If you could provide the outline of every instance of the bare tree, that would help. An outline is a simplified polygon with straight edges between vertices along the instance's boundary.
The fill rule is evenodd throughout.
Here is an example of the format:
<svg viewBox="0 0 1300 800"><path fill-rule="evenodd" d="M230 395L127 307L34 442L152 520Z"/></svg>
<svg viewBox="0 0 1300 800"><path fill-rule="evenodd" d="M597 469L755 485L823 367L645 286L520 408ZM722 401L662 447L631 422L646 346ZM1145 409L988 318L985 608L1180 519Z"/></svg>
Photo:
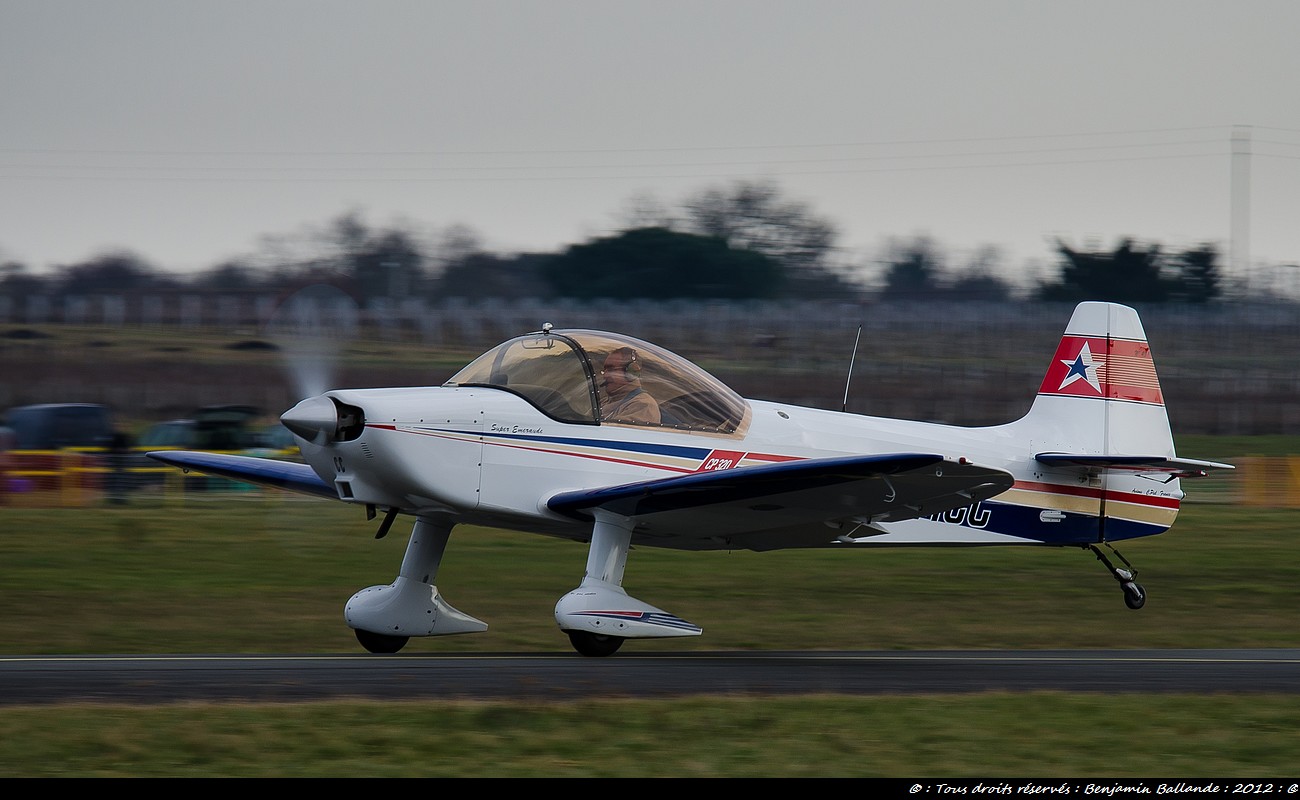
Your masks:
<svg viewBox="0 0 1300 800"><path fill-rule="evenodd" d="M736 249L754 251L775 259L790 270L827 269L838 233L830 222L815 215L807 204L785 199L773 183L740 181L729 187L707 189L686 200L684 224L688 232L720 238Z"/></svg>

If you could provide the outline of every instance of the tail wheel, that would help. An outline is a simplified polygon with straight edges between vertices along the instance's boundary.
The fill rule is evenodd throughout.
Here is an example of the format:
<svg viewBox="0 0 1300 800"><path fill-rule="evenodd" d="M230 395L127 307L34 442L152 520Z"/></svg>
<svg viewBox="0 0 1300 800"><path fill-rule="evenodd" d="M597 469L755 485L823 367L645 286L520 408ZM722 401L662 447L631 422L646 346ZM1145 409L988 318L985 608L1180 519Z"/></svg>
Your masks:
<svg viewBox="0 0 1300 800"><path fill-rule="evenodd" d="M1130 609L1135 610L1142 608L1145 604L1147 599L1147 593L1143 586L1134 580L1137 572L1131 563L1109 544L1105 545L1124 563L1127 568L1117 568L1095 544L1087 547L1092 551L1098 560L1102 561L1115 579L1120 583L1126 606Z"/></svg>
<svg viewBox="0 0 1300 800"><path fill-rule="evenodd" d="M1123 586L1124 592L1124 598L1126 606L1131 609L1136 610L1141 608L1145 605L1147 598L1146 590L1140 584L1134 583L1128 583Z"/></svg>
<svg viewBox="0 0 1300 800"><path fill-rule="evenodd" d="M407 644L409 637L380 634L359 629L354 629L357 640L368 652L380 654L389 654L398 652Z"/></svg>
<svg viewBox="0 0 1300 800"><path fill-rule="evenodd" d="M571 630L567 632L572 645L579 654L589 657L606 657L615 653L625 641L624 637L619 637L582 631Z"/></svg>

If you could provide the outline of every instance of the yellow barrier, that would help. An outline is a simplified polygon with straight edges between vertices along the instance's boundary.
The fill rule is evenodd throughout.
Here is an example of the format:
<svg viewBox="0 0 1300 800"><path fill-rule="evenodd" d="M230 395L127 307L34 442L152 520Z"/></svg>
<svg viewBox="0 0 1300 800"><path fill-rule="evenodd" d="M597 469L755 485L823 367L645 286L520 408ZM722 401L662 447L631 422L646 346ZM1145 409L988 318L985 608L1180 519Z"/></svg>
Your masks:
<svg viewBox="0 0 1300 800"><path fill-rule="evenodd" d="M14 450L0 453L0 506L9 505L29 507L86 507L104 502L115 503L127 502L132 496L146 496L180 502L188 492L255 492L259 487L227 479L185 472L174 467L151 461L144 456L145 450L134 450L127 453L111 453L100 449L74 448L62 450ZM270 454L279 458L294 458L298 452L283 451Z"/></svg>
<svg viewBox="0 0 1300 800"><path fill-rule="evenodd" d="M1293 455L1278 457L1251 457L1238 459L1236 472L1240 473L1241 500L1245 505L1280 508L1300 508L1300 456Z"/></svg>

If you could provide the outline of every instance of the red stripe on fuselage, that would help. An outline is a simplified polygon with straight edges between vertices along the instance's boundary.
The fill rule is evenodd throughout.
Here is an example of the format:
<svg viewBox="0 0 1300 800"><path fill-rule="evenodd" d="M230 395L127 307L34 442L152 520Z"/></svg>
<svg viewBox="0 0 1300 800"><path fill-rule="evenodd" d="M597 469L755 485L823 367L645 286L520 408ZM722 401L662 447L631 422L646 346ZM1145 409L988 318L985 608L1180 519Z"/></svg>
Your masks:
<svg viewBox="0 0 1300 800"><path fill-rule="evenodd" d="M551 455L569 456L583 459L641 467L646 467L676 473L687 474L703 470L713 458L725 451L712 451L694 468L679 467L656 462L615 457L593 453L586 453L540 446L497 441L482 441L484 445L536 452ZM778 463L788 461L803 460L805 457L727 451L727 455L732 457L730 467L713 466L713 469L728 468L735 468L741 459ZM437 438L456 439L460 438L438 431L400 429L394 424L367 424L368 428L406 433ZM473 436L482 436L482 434L469 434Z"/></svg>
<svg viewBox="0 0 1300 800"><path fill-rule="evenodd" d="M1177 498L1113 491L1103 491L1099 489L1084 487L1067 486L1030 481L1016 481L1012 488L1018 490L1055 494L1113 501L1177 509L1181 506Z"/></svg>

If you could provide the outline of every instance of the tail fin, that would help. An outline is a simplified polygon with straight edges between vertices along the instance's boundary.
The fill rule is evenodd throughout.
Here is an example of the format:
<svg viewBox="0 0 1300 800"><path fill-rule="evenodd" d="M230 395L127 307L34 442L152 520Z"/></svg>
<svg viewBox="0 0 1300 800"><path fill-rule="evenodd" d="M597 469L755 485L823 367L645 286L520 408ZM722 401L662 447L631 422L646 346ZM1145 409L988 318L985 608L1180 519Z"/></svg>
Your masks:
<svg viewBox="0 0 1300 800"><path fill-rule="evenodd" d="M1108 455L1174 456L1174 445L1156 369L1141 321L1133 308L1112 303L1084 302L1077 306L1053 356L1029 414L1022 421L1038 452L1055 451Z"/></svg>
<svg viewBox="0 0 1300 800"><path fill-rule="evenodd" d="M1166 530L1175 520L1183 496L1177 478L1202 476L1212 469L1232 469L1228 464L1177 458L1162 393L1145 333L1135 310L1118 304L1087 302L1077 306L1054 355L1029 413L1016 424L1016 434L1030 439L1034 459L1042 468L1031 491L1047 513L1071 513L1096 522L1068 529L1068 537L1055 536L1054 541L1112 541L1150 535Z"/></svg>

